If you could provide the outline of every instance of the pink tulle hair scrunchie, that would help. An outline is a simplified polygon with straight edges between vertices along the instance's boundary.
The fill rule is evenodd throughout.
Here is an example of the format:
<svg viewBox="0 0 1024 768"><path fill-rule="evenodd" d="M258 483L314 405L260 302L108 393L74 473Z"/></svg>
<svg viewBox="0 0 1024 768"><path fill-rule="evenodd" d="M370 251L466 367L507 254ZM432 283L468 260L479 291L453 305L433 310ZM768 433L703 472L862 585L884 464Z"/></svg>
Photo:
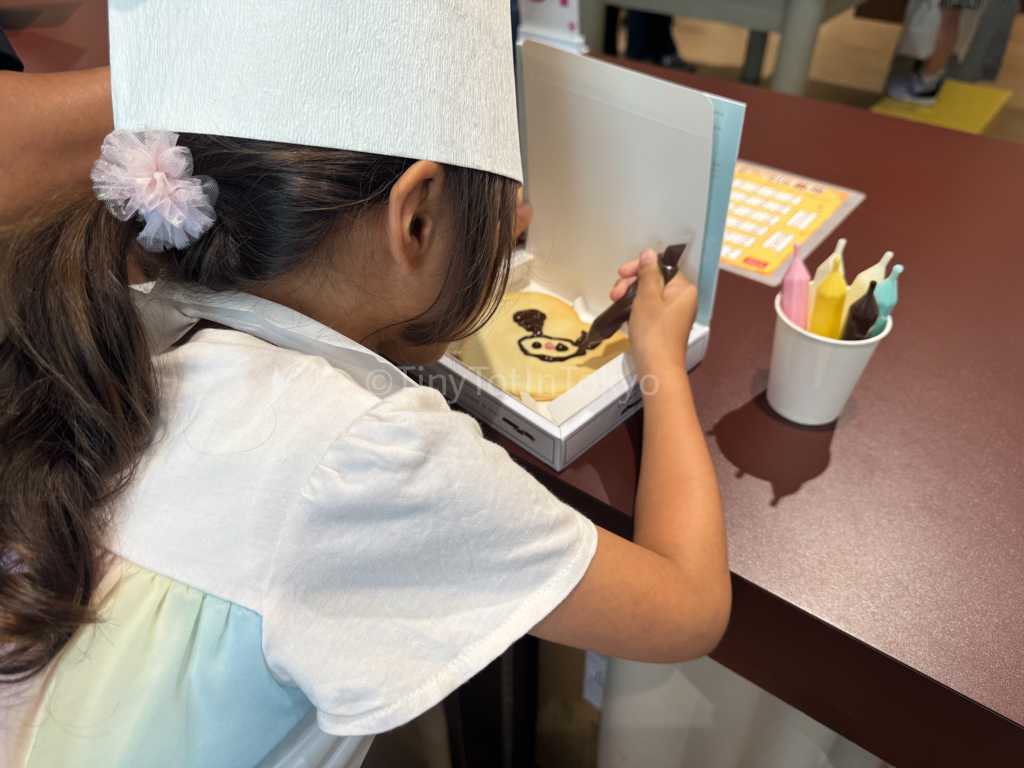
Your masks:
<svg viewBox="0 0 1024 768"><path fill-rule="evenodd" d="M172 248L182 248L194 242L212 226L216 217L214 206L218 192L217 184L207 176L192 176L193 166L191 152L187 147L177 146L178 134L165 131L134 132L126 130L115 130L104 139L100 159L95 162L91 175L95 193L113 215L124 222L136 215L146 224L137 239L147 251L159 252Z"/></svg>

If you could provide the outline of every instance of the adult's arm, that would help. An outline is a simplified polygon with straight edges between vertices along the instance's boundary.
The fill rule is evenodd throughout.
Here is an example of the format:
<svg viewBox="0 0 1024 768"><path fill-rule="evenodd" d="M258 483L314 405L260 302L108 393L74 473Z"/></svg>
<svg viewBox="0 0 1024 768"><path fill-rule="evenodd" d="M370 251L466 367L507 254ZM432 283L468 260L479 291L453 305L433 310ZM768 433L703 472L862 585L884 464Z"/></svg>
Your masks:
<svg viewBox="0 0 1024 768"><path fill-rule="evenodd" d="M93 163L99 156L103 139L113 128L109 67L73 72L34 74L0 70L0 226L16 222L59 198L79 194L90 189L89 175Z"/></svg>

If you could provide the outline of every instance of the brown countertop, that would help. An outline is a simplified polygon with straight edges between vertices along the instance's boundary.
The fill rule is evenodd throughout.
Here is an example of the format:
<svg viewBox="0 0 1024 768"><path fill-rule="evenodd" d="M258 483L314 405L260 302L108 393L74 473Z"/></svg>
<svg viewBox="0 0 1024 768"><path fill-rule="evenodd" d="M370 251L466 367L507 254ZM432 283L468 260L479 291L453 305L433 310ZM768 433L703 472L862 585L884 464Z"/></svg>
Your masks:
<svg viewBox="0 0 1024 768"><path fill-rule="evenodd" d="M748 103L741 158L863 191L868 198L808 260L811 271L846 236L846 272L850 278L891 249L905 267L892 334L879 348L835 427L799 428L774 416L763 400L773 332L773 289L725 272L721 275L706 360L691 374L695 398L721 482L736 588L733 621L716 658L887 760L902 765L1024 765L1024 242L1024 147L716 80L636 64L634 68ZM537 468L550 484L604 524L629 535L640 425L638 419L620 428L558 476Z"/></svg>

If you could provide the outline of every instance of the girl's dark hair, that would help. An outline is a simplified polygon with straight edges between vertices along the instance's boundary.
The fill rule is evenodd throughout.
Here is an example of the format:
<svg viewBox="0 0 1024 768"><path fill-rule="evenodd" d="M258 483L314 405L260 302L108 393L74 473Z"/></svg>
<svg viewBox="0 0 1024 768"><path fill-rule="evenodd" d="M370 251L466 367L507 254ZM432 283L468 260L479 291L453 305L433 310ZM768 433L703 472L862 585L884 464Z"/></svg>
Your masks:
<svg viewBox="0 0 1024 768"><path fill-rule="evenodd" d="M39 673L81 626L96 619L89 604L97 573L97 561L112 500L128 484L153 431L158 401L156 383L141 321L128 286L129 258L150 275L212 290L250 291L294 270L311 267L328 252L328 241L387 204L392 186L414 160L361 153L184 133L178 143L191 148L196 172L218 182L217 222L191 247L151 255L136 244L140 223L118 221L94 198L74 202L47 219L0 231L0 673L9 682ZM432 308L403 327L402 338L416 345L463 339L487 319L504 289L514 240L517 182L483 171L445 165L445 188L453 219L451 262L443 287Z"/></svg>

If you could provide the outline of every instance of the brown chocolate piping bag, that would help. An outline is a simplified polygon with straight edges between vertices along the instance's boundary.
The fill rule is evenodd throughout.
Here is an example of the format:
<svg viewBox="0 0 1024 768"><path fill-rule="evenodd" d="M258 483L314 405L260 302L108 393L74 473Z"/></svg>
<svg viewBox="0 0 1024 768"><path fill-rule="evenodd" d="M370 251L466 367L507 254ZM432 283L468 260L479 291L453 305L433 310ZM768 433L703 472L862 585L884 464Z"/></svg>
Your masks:
<svg viewBox="0 0 1024 768"><path fill-rule="evenodd" d="M634 282L627 290L623 297L613 303L595 318L588 332L581 337L577 344L581 347L594 347L602 341L611 337L629 318L638 283ZM665 281L667 282L677 273L680 260L687 244L670 245L658 258L658 263Z"/></svg>

